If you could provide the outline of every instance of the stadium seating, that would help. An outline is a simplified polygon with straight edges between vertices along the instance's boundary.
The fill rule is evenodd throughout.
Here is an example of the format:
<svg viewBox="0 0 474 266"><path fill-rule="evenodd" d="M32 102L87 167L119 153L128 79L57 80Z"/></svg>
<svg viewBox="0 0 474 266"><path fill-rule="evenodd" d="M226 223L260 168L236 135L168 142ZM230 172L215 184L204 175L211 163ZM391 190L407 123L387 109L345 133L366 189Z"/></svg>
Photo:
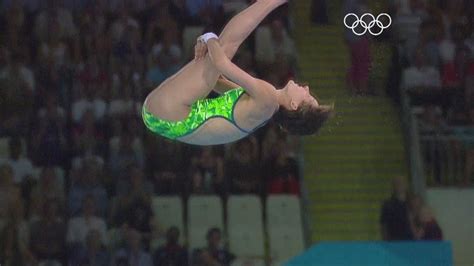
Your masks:
<svg viewBox="0 0 474 266"><path fill-rule="evenodd" d="M191 196L188 201L187 219L188 231L188 242L190 250L206 246L206 237L207 231L211 228L216 227L223 231L224 230L223 207L221 199L217 196Z"/></svg>
<svg viewBox="0 0 474 266"><path fill-rule="evenodd" d="M304 242L302 227L301 212L299 199L295 196L269 196L267 200L266 217L270 248L270 255L273 262L272 265L279 265L292 257L296 256L303 251L305 247Z"/></svg>
<svg viewBox="0 0 474 266"><path fill-rule="evenodd" d="M152 208L154 216L159 218L155 222L158 227L166 231L169 227L175 226L179 229L180 233L180 242L184 244L185 236L184 224L183 211L183 204L182 199L178 196L171 196L169 197L159 196L153 198L152 203ZM151 244L152 249L156 249L159 245L164 244L163 239L154 239Z"/></svg>
<svg viewBox="0 0 474 266"><path fill-rule="evenodd" d="M228 219L227 224L230 251L238 257L264 257L265 253L264 244L264 232L261 200L256 196L252 196L231 196L228 201L227 206Z"/></svg>

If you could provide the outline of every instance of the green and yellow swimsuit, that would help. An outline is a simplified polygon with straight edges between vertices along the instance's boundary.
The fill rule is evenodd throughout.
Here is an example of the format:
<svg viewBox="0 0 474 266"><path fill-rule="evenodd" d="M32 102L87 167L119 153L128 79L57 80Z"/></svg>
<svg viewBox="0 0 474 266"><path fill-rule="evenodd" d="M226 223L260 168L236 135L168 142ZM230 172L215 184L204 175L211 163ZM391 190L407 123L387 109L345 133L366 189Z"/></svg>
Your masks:
<svg viewBox="0 0 474 266"><path fill-rule="evenodd" d="M191 110L187 118L181 121L172 122L160 119L152 114L143 105L142 114L144 122L148 129L155 133L170 139L175 140L191 134L204 124L207 121L213 118L223 118L233 124L236 128L247 134L253 133L243 129L237 125L234 116L234 110L237 103L245 92L244 88L237 88L228 91L219 97L212 99L204 99L196 101L191 107Z"/></svg>

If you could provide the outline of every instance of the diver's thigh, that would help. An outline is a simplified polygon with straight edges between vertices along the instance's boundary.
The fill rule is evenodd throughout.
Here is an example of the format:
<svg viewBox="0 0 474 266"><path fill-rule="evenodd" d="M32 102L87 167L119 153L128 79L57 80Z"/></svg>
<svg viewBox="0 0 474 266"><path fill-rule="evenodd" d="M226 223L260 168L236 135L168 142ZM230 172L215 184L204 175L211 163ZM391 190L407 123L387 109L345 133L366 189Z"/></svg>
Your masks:
<svg viewBox="0 0 474 266"><path fill-rule="evenodd" d="M205 58L198 61L194 60L189 63L178 72L164 82L158 89L164 94L172 95L173 99L177 99L184 104L190 105L199 99L205 98L213 89L220 75L220 74L212 63L209 56L206 56Z"/></svg>

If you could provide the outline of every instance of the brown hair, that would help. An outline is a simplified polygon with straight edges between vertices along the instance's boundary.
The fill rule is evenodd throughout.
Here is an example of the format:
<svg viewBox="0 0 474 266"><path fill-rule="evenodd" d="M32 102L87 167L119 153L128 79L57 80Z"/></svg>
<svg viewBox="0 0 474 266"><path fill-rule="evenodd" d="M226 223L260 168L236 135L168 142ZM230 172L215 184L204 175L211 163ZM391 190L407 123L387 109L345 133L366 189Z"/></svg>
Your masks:
<svg viewBox="0 0 474 266"><path fill-rule="evenodd" d="M275 122L285 131L289 134L294 135L312 135L318 132L319 130L330 117L332 116L334 108L333 106L325 105L314 106L307 104L303 104L296 110L289 110L285 108L281 107L275 115Z"/></svg>

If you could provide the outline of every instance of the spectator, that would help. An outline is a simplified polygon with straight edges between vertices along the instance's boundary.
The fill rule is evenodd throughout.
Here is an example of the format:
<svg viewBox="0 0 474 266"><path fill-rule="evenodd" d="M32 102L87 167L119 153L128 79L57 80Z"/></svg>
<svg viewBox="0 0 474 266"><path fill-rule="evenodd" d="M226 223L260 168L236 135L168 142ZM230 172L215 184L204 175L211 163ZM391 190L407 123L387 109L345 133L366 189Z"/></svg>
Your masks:
<svg viewBox="0 0 474 266"><path fill-rule="evenodd" d="M66 112L63 108L58 105L56 99L53 95L49 95L46 99L45 107L39 110L38 119L38 129L33 131L36 132L31 137L31 143L35 161L40 166L61 166L65 164L65 160L67 156L67 143Z"/></svg>
<svg viewBox="0 0 474 266"><path fill-rule="evenodd" d="M66 60L67 60L69 53L68 48L65 42L61 40L60 31L60 26L57 21L53 21L49 27L46 40L38 46L38 50L37 53L39 58L38 59L42 64L46 64L51 65L54 69L59 70L67 64Z"/></svg>
<svg viewBox="0 0 474 266"><path fill-rule="evenodd" d="M58 204L55 200L45 201L42 214L39 220L31 225L30 232L30 243L31 249L36 259L40 262L48 262L57 264L61 264L61 263L65 257L65 246L66 226L58 214Z"/></svg>
<svg viewBox="0 0 474 266"><path fill-rule="evenodd" d="M182 53L181 49L177 44L173 43L173 32L170 30L165 30L164 32L163 39L159 44L154 44L151 50L150 66L148 71L146 75L147 83L147 87L155 87L163 82L165 79L174 74L178 71L180 66L180 62L182 58Z"/></svg>
<svg viewBox="0 0 474 266"><path fill-rule="evenodd" d="M36 86L33 72L25 63L25 59L23 53L22 55L19 50L18 52L14 52L10 59L7 54L7 65L0 70L0 79L4 79L10 81L10 85L13 87L7 88L13 92L15 88L23 90L25 94L31 96L35 90Z"/></svg>
<svg viewBox="0 0 474 266"><path fill-rule="evenodd" d="M382 233L381 233L383 240L389 241L404 240L410 240L414 239L413 233L411 227L407 203L407 193L408 191L406 178L400 176L394 178L392 183L393 187L392 195L390 199L386 200L383 204L381 212L380 220Z"/></svg>
<svg viewBox="0 0 474 266"><path fill-rule="evenodd" d="M7 164L1 164L0 167L0 228L5 222L9 216L9 212L11 208L15 208L15 203L21 201L21 196L20 191L13 181L13 171L11 167Z"/></svg>
<svg viewBox="0 0 474 266"><path fill-rule="evenodd" d="M92 110L87 110L82 118L82 123L76 126L72 133L73 135L73 150L74 154L79 155L94 155L103 154L104 147L104 139L105 137L103 132L96 123L94 117Z"/></svg>
<svg viewBox="0 0 474 266"><path fill-rule="evenodd" d="M109 265L110 256L102 241L101 234L98 230L91 229L87 234L85 241L85 245L79 247L75 252L70 260L69 264L75 266L84 265L105 266Z"/></svg>
<svg viewBox="0 0 474 266"><path fill-rule="evenodd" d="M143 241L144 247L148 247L148 246L153 234L153 213L151 207L151 198L153 190L152 186L143 178L143 174L139 168L131 167L129 172L130 174L129 190L120 191L120 193L127 193L120 196L118 196L112 211L112 218L115 225L129 227L139 232Z"/></svg>
<svg viewBox="0 0 474 266"><path fill-rule="evenodd" d="M178 0L176 1L163 1L157 4L150 15L148 26L145 35L148 50L149 50L163 39L164 35L168 33L170 42L174 44L179 43L180 37L180 32L184 27L184 22L189 20L189 15L185 6L184 5L185 0Z"/></svg>
<svg viewBox="0 0 474 266"><path fill-rule="evenodd" d="M149 266L153 265L152 256L142 248L141 243L141 237L140 233L136 230L132 229L128 229L126 233L126 237L127 241L126 243L126 247L119 250L114 254L112 261L113 266L125 265L144 266Z"/></svg>
<svg viewBox="0 0 474 266"><path fill-rule="evenodd" d="M354 95L365 94L369 94L368 82L371 65L371 43L369 37L366 35L358 36L353 33L352 29L346 29L345 34L346 41L350 51L351 57L351 65L348 71L348 86L350 90ZM368 11L368 8L365 0L346 0L344 6L344 14L354 13L360 16Z"/></svg>
<svg viewBox="0 0 474 266"><path fill-rule="evenodd" d="M32 71L24 65L24 58L19 52L15 52L9 60L7 66L0 71L0 106L3 106L0 110L0 116L2 119L2 123L1 123L3 134L17 135L26 135L30 115L32 111L33 102L34 100L33 95L35 91L35 81Z"/></svg>
<svg viewBox="0 0 474 266"><path fill-rule="evenodd" d="M101 183L100 171L98 166L94 161L86 160L83 166L77 174L69 192L69 197L68 202L70 215L73 216L78 215L82 204L85 198L91 195L94 199L97 204L97 216L104 217L106 213L108 203L107 198L107 194L105 189Z"/></svg>
<svg viewBox="0 0 474 266"><path fill-rule="evenodd" d="M29 198L31 203L30 208L30 217L34 219L40 215L42 207L46 201L55 200L62 210L65 206L65 197L64 188L59 181L54 168L47 167L42 169L40 175L39 181L33 189Z"/></svg>
<svg viewBox="0 0 474 266"><path fill-rule="evenodd" d="M221 241L221 233L220 229L216 228L211 228L207 234L207 238L208 244L206 248L202 250L198 250L196 255L197 259L197 263L194 265L214 265L229 266L236 257L224 248L222 248Z"/></svg>
<svg viewBox="0 0 474 266"><path fill-rule="evenodd" d="M435 219L431 209L427 206L419 196L415 196L410 199L410 209L411 217L412 229L414 233L414 238L420 240L442 240L442 233L441 229Z"/></svg>
<svg viewBox="0 0 474 266"><path fill-rule="evenodd" d="M420 211L420 213L418 219L421 226L420 230L416 233L418 233L417 237L422 240L443 240L443 235L442 231L440 227L435 219L431 209L427 206L423 206Z"/></svg>
<svg viewBox="0 0 474 266"><path fill-rule="evenodd" d="M441 43L440 46L441 55L443 63L442 68L442 78L443 86L448 88L455 89L459 89L463 84L467 66L466 61L467 57L468 49L463 43L463 27L460 25L453 25L452 33L451 35L452 39L445 38Z"/></svg>
<svg viewBox="0 0 474 266"><path fill-rule="evenodd" d="M14 183L20 185L24 184L33 178L34 175L33 170L33 164L29 159L22 156L22 141L19 137L14 137L9 140L9 158L5 160L1 160L2 162L8 164L12 168L13 172Z"/></svg>
<svg viewBox="0 0 474 266"><path fill-rule="evenodd" d="M234 149L228 161L227 160L226 174L229 179L232 193L246 194L249 193L260 193L261 191L262 180L259 169L258 149L256 139L252 138L245 139L236 144Z"/></svg>
<svg viewBox="0 0 474 266"><path fill-rule="evenodd" d="M83 199L82 210L82 215L69 219L68 225L67 240L68 244L73 245L82 245L86 244L86 239L91 231L95 231L99 234L100 238L100 243L107 244L107 237L106 239L107 228L105 220L95 215L96 209L96 205L95 200L93 196L90 195Z"/></svg>
<svg viewBox="0 0 474 266"><path fill-rule="evenodd" d="M431 90L434 89L439 89L441 86L439 71L433 67L427 65L425 54L422 50L418 49L416 53L415 65L404 70L402 77L402 85L401 85L404 90L423 89Z"/></svg>
<svg viewBox="0 0 474 266"><path fill-rule="evenodd" d="M131 16L129 11L127 7L123 4L120 9L118 18L113 22L110 28L110 32L113 46L114 45L116 45L119 41L123 39L127 31L130 27L137 29L139 29L139 25L136 19Z"/></svg>
<svg viewBox="0 0 474 266"><path fill-rule="evenodd" d="M165 245L158 248L155 252L153 257L155 266L184 266L188 265L187 250L179 244L179 240L180 232L178 228L173 226L168 229L166 235L167 241Z"/></svg>
<svg viewBox="0 0 474 266"><path fill-rule="evenodd" d="M183 169L183 165L189 165L188 146L178 142L174 142L160 138L150 136L154 139L149 140L150 149L148 149L148 164L151 168L150 170L152 173L155 192L162 195L175 195L184 192L185 173L187 169ZM173 154L173 156L169 158L169 154Z"/></svg>
<svg viewBox="0 0 474 266"><path fill-rule="evenodd" d="M4 209L9 212L7 220L2 221L2 217L0 215L0 262L3 265L24 265L35 264L36 260L28 246L29 241L28 237L29 237L28 223L24 218L24 208L22 200L17 200L11 208Z"/></svg>
<svg viewBox="0 0 474 266"><path fill-rule="evenodd" d="M193 187L192 189L193 193L223 193L223 184L224 170L223 159L216 154L215 150L211 147L206 147L201 149L199 156L192 159L192 183Z"/></svg>
<svg viewBox="0 0 474 266"><path fill-rule="evenodd" d="M274 155L265 163L263 172L265 175L267 188L266 189L267 193L272 194L289 194L300 195L299 172L297 161L288 155L288 151L287 144L285 139L281 139L276 143Z"/></svg>
<svg viewBox="0 0 474 266"><path fill-rule="evenodd" d="M286 79L291 75L296 65L297 57L296 49L293 41L285 28L283 21L276 19L270 25L270 39L263 44L257 44L258 49L256 51L256 58L260 69L268 69L266 73L267 75L275 72L277 76L277 86L281 84Z"/></svg>
<svg viewBox="0 0 474 266"><path fill-rule="evenodd" d="M39 40L46 40L49 29L52 23L58 23L59 27L60 38L70 38L74 36L77 32L76 26L73 19L72 14L67 10L59 6L59 0L48 0L46 4L46 9L40 12L37 16L34 23L35 27L35 34Z"/></svg>
<svg viewBox="0 0 474 266"><path fill-rule="evenodd" d="M212 18L219 13L222 9L222 0L213 0L209 1L201 0L186 0L186 6L189 13L193 18L198 19L206 24L213 21L208 20Z"/></svg>
<svg viewBox="0 0 474 266"><path fill-rule="evenodd" d="M146 150L143 141L142 136L143 131L141 127L141 122L135 117L124 116L119 119L113 120L111 125L113 133L109 141L109 154L119 153L118 151L123 142L123 135L130 134L132 139L132 146L135 154L144 154ZM127 124L127 129L123 126Z"/></svg>
<svg viewBox="0 0 474 266"><path fill-rule="evenodd" d="M110 172L114 176L119 177L122 173L126 172L126 169L132 165L136 165L142 169L144 165L144 158L143 151L138 150L134 149L133 144L134 138L132 134L128 131L124 131L121 136L119 142L119 146L117 150L110 154L109 163Z"/></svg>
<svg viewBox="0 0 474 266"><path fill-rule="evenodd" d="M107 113L111 117L118 118L125 115L130 114L135 114L135 112L138 108L137 107L140 103L135 101L132 96L132 88L129 86L122 86L120 90L113 90L112 93L113 94L112 99L109 104Z"/></svg>
<svg viewBox="0 0 474 266"><path fill-rule="evenodd" d="M153 185L149 181L145 179L143 171L139 166L135 165L130 165L127 170L127 176L128 180L120 180L117 182L116 193L118 197L130 195L133 193L143 193L144 197L147 198L153 194Z"/></svg>
<svg viewBox="0 0 474 266"><path fill-rule="evenodd" d="M84 127L88 121L85 121L86 114L90 112L92 113L93 122L99 121L103 119L105 115L107 106L104 100L99 97L95 91L91 87L95 83L85 84L90 86L80 91L85 95L79 97L73 104L72 109L72 117L74 122L79 124L81 121Z"/></svg>
<svg viewBox="0 0 474 266"><path fill-rule="evenodd" d="M435 68L439 68L441 64L440 61L440 51L439 47L440 37L442 34L439 23L435 19L431 19L424 22L420 25L420 34L421 34L419 42L419 46L423 51L426 56L426 64Z"/></svg>
<svg viewBox="0 0 474 266"><path fill-rule="evenodd" d="M327 5L326 0L312 0L311 13L311 19L313 23L318 24L327 24L329 23L329 19L327 11Z"/></svg>

